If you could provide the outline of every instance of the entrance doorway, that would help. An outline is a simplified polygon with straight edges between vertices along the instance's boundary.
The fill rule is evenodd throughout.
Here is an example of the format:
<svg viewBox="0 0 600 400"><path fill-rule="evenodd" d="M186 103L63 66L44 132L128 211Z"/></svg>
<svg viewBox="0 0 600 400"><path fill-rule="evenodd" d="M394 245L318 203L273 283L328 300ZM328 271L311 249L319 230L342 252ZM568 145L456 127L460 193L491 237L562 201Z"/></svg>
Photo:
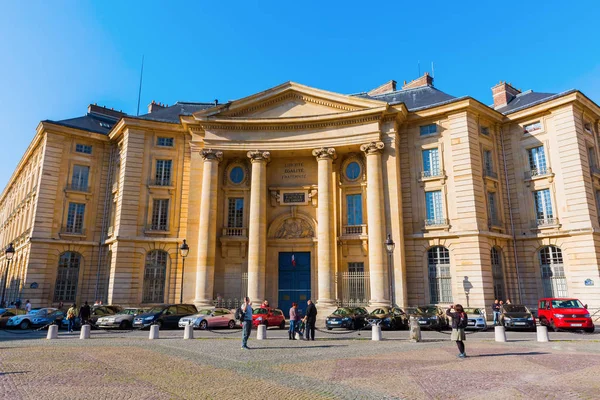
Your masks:
<svg viewBox="0 0 600 400"><path fill-rule="evenodd" d="M279 252L279 285L278 306L284 313L287 319L289 317L289 310L293 302L298 303L298 310L304 315L307 300L311 298L311 277L310 252Z"/></svg>

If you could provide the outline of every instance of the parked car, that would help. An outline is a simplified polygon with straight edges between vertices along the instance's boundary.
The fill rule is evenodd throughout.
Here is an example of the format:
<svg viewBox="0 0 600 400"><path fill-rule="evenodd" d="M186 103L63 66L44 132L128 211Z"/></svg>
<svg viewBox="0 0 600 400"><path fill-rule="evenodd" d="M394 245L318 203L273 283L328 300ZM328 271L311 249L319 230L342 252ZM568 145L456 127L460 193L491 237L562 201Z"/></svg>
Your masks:
<svg viewBox="0 0 600 400"><path fill-rule="evenodd" d="M534 331L536 330L536 321L533 314L525 305L515 304L504 304L500 310L500 324L504 326L507 329L526 329Z"/></svg>
<svg viewBox="0 0 600 400"><path fill-rule="evenodd" d="M261 307L253 310L252 321L254 327L256 327L260 324L264 324L268 326L276 326L281 329L285 329L285 317L282 311L278 309L274 309L269 307Z"/></svg>
<svg viewBox="0 0 600 400"><path fill-rule="evenodd" d="M20 315L24 315L27 313L26 310L22 309L16 309L12 308L10 309L6 309L2 308L1 310L0 308L0 328L5 328L9 319L14 316Z"/></svg>
<svg viewBox="0 0 600 400"><path fill-rule="evenodd" d="M182 328L188 325L192 325L196 329L204 329L218 327L227 327L231 329L235 328L237 325L235 318L234 311L223 308L215 308L213 309L202 309L196 314L181 318L178 324L180 328Z"/></svg>
<svg viewBox="0 0 600 400"><path fill-rule="evenodd" d="M92 327L96 327L97 320L102 317L114 315L121 311L122 311L122 307L117 305L100 305L98 306L91 306L91 312L89 322ZM76 329L80 329L82 324L79 316L75 317L74 328ZM62 321L61 326L62 328L67 329L68 325L68 321L65 317Z"/></svg>
<svg viewBox="0 0 600 400"><path fill-rule="evenodd" d="M587 309L587 305L583 305L578 299L572 298L544 298L539 300L538 305L538 317L542 325L548 326L556 332L560 329L579 330L583 330L586 332L594 332L594 325L590 315Z"/></svg>
<svg viewBox="0 0 600 400"><path fill-rule="evenodd" d="M154 307L142 314L137 315L134 319L133 326L135 328L147 328L151 325L155 324L162 328L177 328L180 318L195 314L199 312L193 304L168 304Z"/></svg>
<svg viewBox="0 0 600 400"><path fill-rule="evenodd" d="M38 318L42 318L58 310L55 308L38 308L40 309L30 311L30 312L23 315L17 315L9 318L6 324L6 328L14 328L18 327L23 330L28 329L32 326L32 319L37 317Z"/></svg>
<svg viewBox="0 0 600 400"><path fill-rule="evenodd" d="M66 314L63 310L56 310L49 313L43 314L45 313L39 313L34 316L31 320L31 327L36 328L43 327L47 325L54 324L60 325L61 321L65 318Z"/></svg>
<svg viewBox="0 0 600 400"><path fill-rule="evenodd" d="M464 310L467 314L468 321L468 325L466 329L474 329L483 331L487 330L487 325L484 310L479 308L464 308Z"/></svg>
<svg viewBox="0 0 600 400"><path fill-rule="evenodd" d="M370 312L366 320L372 325L377 324L381 325L382 329L408 329L408 318L405 312L401 309L397 307L380 307Z"/></svg>
<svg viewBox="0 0 600 400"><path fill-rule="evenodd" d="M111 328L128 329L133 326L133 321L134 317L147 311L149 309L139 308L126 308L113 315L99 317L97 320L95 325L99 328Z"/></svg>
<svg viewBox="0 0 600 400"><path fill-rule="evenodd" d="M326 319L326 329L331 330L334 328L344 328L352 330L363 328L367 323L367 318L369 315L368 311L362 307L339 307L330 315Z"/></svg>
<svg viewBox="0 0 600 400"><path fill-rule="evenodd" d="M440 330L447 329L450 324L443 308L436 305L427 305L411 308L407 308L406 312L411 316L414 316L421 328L427 328L433 330Z"/></svg>

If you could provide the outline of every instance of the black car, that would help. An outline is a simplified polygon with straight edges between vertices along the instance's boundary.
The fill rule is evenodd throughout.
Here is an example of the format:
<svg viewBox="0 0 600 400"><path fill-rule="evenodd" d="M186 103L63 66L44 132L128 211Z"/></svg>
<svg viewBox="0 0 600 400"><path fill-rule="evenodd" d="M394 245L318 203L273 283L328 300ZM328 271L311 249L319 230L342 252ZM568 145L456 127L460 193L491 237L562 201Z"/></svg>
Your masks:
<svg viewBox="0 0 600 400"><path fill-rule="evenodd" d="M367 310L362 307L341 307L336 309L333 313L326 318L326 329L331 330L334 328L344 328L352 330L362 328L367 324L366 319L369 315Z"/></svg>
<svg viewBox="0 0 600 400"><path fill-rule="evenodd" d="M133 321L133 328L147 328L151 325L157 325L161 328L178 328L179 319L183 317L196 314L198 311L194 304L170 304L168 305L162 305L153 307L145 313L136 316Z"/></svg>
<svg viewBox="0 0 600 400"><path fill-rule="evenodd" d="M92 327L95 327L98 319L105 316L112 315L116 314L122 310L122 306L112 305L101 305L97 306L90 306L91 311L90 315L89 322ZM79 316L76 316L74 323L74 329L80 329L82 324ZM61 327L66 329L68 326L68 321L65 316L61 322Z"/></svg>
<svg viewBox="0 0 600 400"><path fill-rule="evenodd" d="M533 314L525 305L513 304L504 304L500 310L500 323L507 329L522 329L534 331L536 330L536 322Z"/></svg>
<svg viewBox="0 0 600 400"><path fill-rule="evenodd" d="M427 328L433 330L440 330L447 329L449 325L448 319L443 308L436 305L427 305L411 308L407 308L407 312L411 317L415 317L418 323L421 328Z"/></svg>
<svg viewBox="0 0 600 400"><path fill-rule="evenodd" d="M367 318L367 321L372 325L381 325L382 329L408 329L408 318L405 312L401 309L397 307L379 307L371 312Z"/></svg>

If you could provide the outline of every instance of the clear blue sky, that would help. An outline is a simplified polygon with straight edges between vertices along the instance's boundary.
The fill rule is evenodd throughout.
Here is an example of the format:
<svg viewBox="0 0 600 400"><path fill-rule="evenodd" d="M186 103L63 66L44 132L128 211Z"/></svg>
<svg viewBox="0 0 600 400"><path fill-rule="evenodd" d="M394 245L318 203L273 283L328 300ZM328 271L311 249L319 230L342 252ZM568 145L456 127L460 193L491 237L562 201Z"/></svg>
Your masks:
<svg viewBox="0 0 600 400"><path fill-rule="evenodd" d="M492 101L490 88L501 79L511 82L517 87L542 92L557 92L576 87L600 104L600 32L598 25L600 1L544 1L535 6L526 1L482 2L431 1L427 2L301 1L202 1L190 2L142 1L5 1L0 2L0 133L3 143L0 164L0 188L4 186L34 135L38 121L45 119L63 119L85 114L87 105L94 102L131 113L136 111L139 73L142 54L146 58L141 111L153 100L171 104L177 101L225 101L240 98L290 80L323 89L344 93L352 93L370 89L390 79L400 82L417 78L419 60L422 73L435 64L435 87L455 96L470 95L489 105Z"/></svg>

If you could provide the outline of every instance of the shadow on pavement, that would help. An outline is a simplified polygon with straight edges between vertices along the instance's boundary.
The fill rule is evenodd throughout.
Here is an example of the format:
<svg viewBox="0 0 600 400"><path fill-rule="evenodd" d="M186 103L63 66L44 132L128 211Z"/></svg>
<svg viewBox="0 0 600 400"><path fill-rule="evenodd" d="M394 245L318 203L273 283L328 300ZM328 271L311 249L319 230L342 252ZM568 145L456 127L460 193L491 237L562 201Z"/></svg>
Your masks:
<svg viewBox="0 0 600 400"><path fill-rule="evenodd" d="M552 353L544 352L510 352L508 353L501 353L485 354L469 355L469 358L482 357L487 357L506 356L510 356L517 355L515 356L536 355L547 355Z"/></svg>
<svg viewBox="0 0 600 400"><path fill-rule="evenodd" d="M11 372L0 372L0 376L8 375L13 374L25 374L30 372L32 371L15 371Z"/></svg>
<svg viewBox="0 0 600 400"><path fill-rule="evenodd" d="M254 347L256 346L251 347L252 350L256 349L265 350L275 350L273 349L279 350L283 349L287 350L298 349L310 349L327 348L331 348L348 347L348 345L317 345L313 346L304 346L282 347L281 346L275 347Z"/></svg>

